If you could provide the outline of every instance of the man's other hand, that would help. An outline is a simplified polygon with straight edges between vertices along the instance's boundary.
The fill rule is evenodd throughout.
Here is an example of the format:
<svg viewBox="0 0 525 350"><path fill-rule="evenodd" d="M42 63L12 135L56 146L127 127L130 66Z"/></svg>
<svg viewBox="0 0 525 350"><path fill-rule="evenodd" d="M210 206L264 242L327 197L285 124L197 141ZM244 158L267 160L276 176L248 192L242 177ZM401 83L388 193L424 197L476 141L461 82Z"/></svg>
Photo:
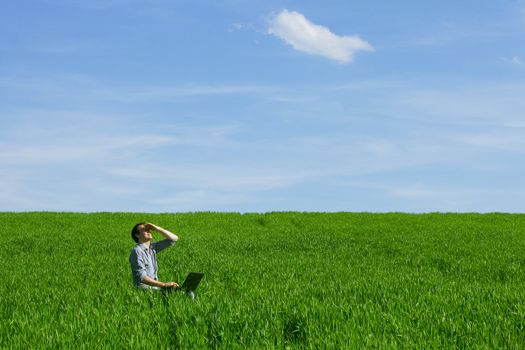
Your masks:
<svg viewBox="0 0 525 350"><path fill-rule="evenodd" d="M174 289L180 288L179 284L175 282L166 282L163 287L166 288L176 288Z"/></svg>

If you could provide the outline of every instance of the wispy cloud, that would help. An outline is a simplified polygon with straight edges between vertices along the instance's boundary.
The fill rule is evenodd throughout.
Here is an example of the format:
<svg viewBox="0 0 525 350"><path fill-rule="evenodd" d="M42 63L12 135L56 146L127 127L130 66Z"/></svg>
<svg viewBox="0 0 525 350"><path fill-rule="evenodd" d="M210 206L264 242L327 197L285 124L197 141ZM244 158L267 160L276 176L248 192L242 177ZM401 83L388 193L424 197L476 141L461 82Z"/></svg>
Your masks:
<svg viewBox="0 0 525 350"><path fill-rule="evenodd" d="M140 167L116 167L108 170L110 175L118 178L145 181L171 182L184 188L220 191L240 193L252 193L286 187L304 180L309 176L304 173L295 173L289 170L275 170L269 169L264 165L252 165L247 161L233 167L214 163L197 163L189 164L185 161L178 164L167 164L161 165L154 162L143 162Z"/></svg>
<svg viewBox="0 0 525 350"><path fill-rule="evenodd" d="M127 85L117 84L81 76L63 76L50 78L11 78L5 77L0 79L0 92L3 88L11 94L16 93L31 94L32 99L54 100L58 99L69 100L75 99L89 101L135 103L146 102L167 101L179 98L236 95L257 95L275 93L275 87L253 84L228 84L206 85L191 84L177 85L151 85L143 84L139 86L131 84Z"/></svg>
<svg viewBox="0 0 525 350"><path fill-rule="evenodd" d="M103 114L78 112L74 110L42 110L22 109L7 115L15 123L6 123L1 132L0 147L0 165L21 165L78 162L96 160L109 163L119 158L123 159L127 154L136 155L155 151L161 149L181 147L220 149L231 145L229 138L239 132L241 128L240 124L230 123L211 125L188 125L159 119L152 127L130 116L119 116L115 115L110 118Z"/></svg>
<svg viewBox="0 0 525 350"><path fill-rule="evenodd" d="M44 43L42 44L33 44L25 49L32 53L42 54L61 55L78 53L82 51L86 51L88 49L92 49L91 45L86 44L88 43L81 43L75 42L77 43L53 44Z"/></svg>
<svg viewBox="0 0 525 350"><path fill-rule="evenodd" d="M392 93L384 98L390 100L384 105L389 105L401 115L411 116L406 119L413 118L421 121L426 120L436 123L451 124L485 124L502 125L521 122L523 121L525 106L525 99L521 98L525 95L525 84L489 84L479 83L478 87L473 85L467 86L460 85L437 88L433 87L424 87L418 88L413 86L405 90Z"/></svg>
<svg viewBox="0 0 525 350"><path fill-rule="evenodd" d="M390 211L394 208L400 208L404 211L413 212L433 212L438 211L461 212L485 212L504 211L515 212L525 191L525 187L514 187L512 190L515 195L515 199L509 199L508 189L500 187L480 187L475 185L448 183L437 183L433 180L413 182L414 183L392 181L388 182L368 180L358 181L351 180L345 185L351 188L367 191L372 197L375 195L381 198L381 203L373 203L374 211ZM502 206L502 202L508 204Z"/></svg>
<svg viewBox="0 0 525 350"><path fill-rule="evenodd" d="M302 14L297 12L284 9L276 15L272 17L269 24L268 33L277 36L295 49L299 51L321 56L342 63L347 63L352 62L355 53L362 50L369 51L375 50L369 43L363 40L358 35L346 36L339 36L333 33L326 27L312 23Z"/></svg>
<svg viewBox="0 0 525 350"><path fill-rule="evenodd" d="M238 124L208 125L179 125L168 120L150 120L146 123L131 119L121 118L108 121L89 113L85 115L72 113L76 127L68 127L63 121L67 111L49 113L34 111L27 112L19 111L25 118L14 118L22 123L6 124L0 143L0 172L4 174L0 182L0 210L99 210L166 210L173 207L179 210L215 208L225 208L234 202L238 204L260 192L286 187L301 181L305 175L291 171L273 170L262 162L253 162L249 159L234 159L234 164L228 164L222 156L232 153L238 153L240 148L248 146L233 140L242 127ZM192 152L200 153L199 159L185 155L190 147ZM126 207L119 207L123 203L131 203Z"/></svg>
<svg viewBox="0 0 525 350"><path fill-rule="evenodd" d="M511 56L513 57L501 57L500 59L504 62L513 66L516 67L522 68L525 67L525 64L520 57L516 56Z"/></svg>
<svg viewBox="0 0 525 350"><path fill-rule="evenodd" d="M172 195L161 197L148 199L150 205L162 208L171 208L175 211L187 211L188 209L192 211L205 210L213 210L213 208L222 208L225 206L234 206L247 201L252 200L249 195L238 192L226 192L218 190L212 190L198 189L196 190L181 191Z"/></svg>
<svg viewBox="0 0 525 350"><path fill-rule="evenodd" d="M229 32L233 32L245 30L254 30L254 25L250 23L242 23L237 22L230 24L230 25L226 30Z"/></svg>
<svg viewBox="0 0 525 350"><path fill-rule="evenodd" d="M459 140L470 146L493 151L497 150L516 153L525 153L525 140L523 137L523 130L509 129L509 130L497 132L497 131L486 132L474 134L467 134L460 136Z"/></svg>
<svg viewBox="0 0 525 350"><path fill-rule="evenodd" d="M2 114L0 133L0 199L0 210L139 210L143 211L260 209L264 210L284 209L346 209L344 187L337 180L370 179L377 182L367 187L354 186L362 193L404 204L393 208L424 208L430 210L476 208L467 204L482 197L473 185L471 191L453 192L462 186L456 182L451 170L473 173L487 169L493 173L520 173L519 161L525 147L521 137L525 106L521 99L525 85L450 86L418 86L414 82L356 81L348 84L270 87L257 102L257 107L264 106L249 119L233 117L198 120L150 112L149 106L134 105L127 111L115 113L101 112L89 106L49 109L17 109ZM340 208L328 200L321 204L309 190L324 191L327 186L339 192L334 197L342 203ZM293 117L294 133L282 133L287 112ZM287 103L278 105L266 97L277 95L274 91L282 91ZM110 86L95 83L93 89L110 90ZM363 107L360 103L363 98L376 103ZM439 182L443 172L454 180ZM206 99L191 99L194 106ZM79 84L92 84L79 78ZM239 105L231 107L232 116ZM352 98L352 107L344 103ZM356 204L355 210L375 207L360 207ZM66 93L67 84L60 88ZM491 198L504 195L495 193Z"/></svg>

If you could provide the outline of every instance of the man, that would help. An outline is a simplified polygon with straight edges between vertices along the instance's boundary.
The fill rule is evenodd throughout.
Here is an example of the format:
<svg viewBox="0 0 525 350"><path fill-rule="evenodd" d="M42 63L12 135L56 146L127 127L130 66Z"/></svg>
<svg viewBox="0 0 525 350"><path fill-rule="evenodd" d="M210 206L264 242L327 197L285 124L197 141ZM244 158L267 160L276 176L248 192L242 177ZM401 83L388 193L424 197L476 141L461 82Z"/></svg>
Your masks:
<svg viewBox="0 0 525 350"><path fill-rule="evenodd" d="M179 237L171 232L165 229L150 223L138 223L133 228L130 235L137 244L132 250L129 258L135 287L146 289L175 289L180 287L177 282L162 282L158 280L157 271L158 271L157 260L157 253L164 249L169 247L178 241ZM166 238L164 240L152 243L152 232L158 232Z"/></svg>

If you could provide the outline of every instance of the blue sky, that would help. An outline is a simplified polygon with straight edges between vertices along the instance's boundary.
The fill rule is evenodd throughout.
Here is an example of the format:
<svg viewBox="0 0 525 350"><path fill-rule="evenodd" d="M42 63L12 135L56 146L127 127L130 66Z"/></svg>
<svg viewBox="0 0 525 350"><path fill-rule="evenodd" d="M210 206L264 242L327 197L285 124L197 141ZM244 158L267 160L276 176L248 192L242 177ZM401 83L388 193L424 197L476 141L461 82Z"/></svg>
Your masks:
<svg viewBox="0 0 525 350"><path fill-rule="evenodd" d="M277 1L57 0L23 1L3 2L0 20L0 211L136 211L153 212L220 211L260 212L288 210L309 211L502 212L525 212L525 1Z"/></svg>

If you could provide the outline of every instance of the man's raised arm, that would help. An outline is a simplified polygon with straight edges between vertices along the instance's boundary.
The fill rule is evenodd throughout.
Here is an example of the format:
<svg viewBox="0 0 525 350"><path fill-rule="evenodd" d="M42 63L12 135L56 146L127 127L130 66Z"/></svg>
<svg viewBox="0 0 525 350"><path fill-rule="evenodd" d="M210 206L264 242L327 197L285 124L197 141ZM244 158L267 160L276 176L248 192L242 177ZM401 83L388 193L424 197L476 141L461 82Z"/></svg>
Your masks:
<svg viewBox="0 0 525 350"><path fill-rule="evenodd" d="M168 239L172 241L178 241L179 237L173 233L159 226L149 223L145 225L147 225L152 229L158 232L163 235L166 239Z"/></svg>

